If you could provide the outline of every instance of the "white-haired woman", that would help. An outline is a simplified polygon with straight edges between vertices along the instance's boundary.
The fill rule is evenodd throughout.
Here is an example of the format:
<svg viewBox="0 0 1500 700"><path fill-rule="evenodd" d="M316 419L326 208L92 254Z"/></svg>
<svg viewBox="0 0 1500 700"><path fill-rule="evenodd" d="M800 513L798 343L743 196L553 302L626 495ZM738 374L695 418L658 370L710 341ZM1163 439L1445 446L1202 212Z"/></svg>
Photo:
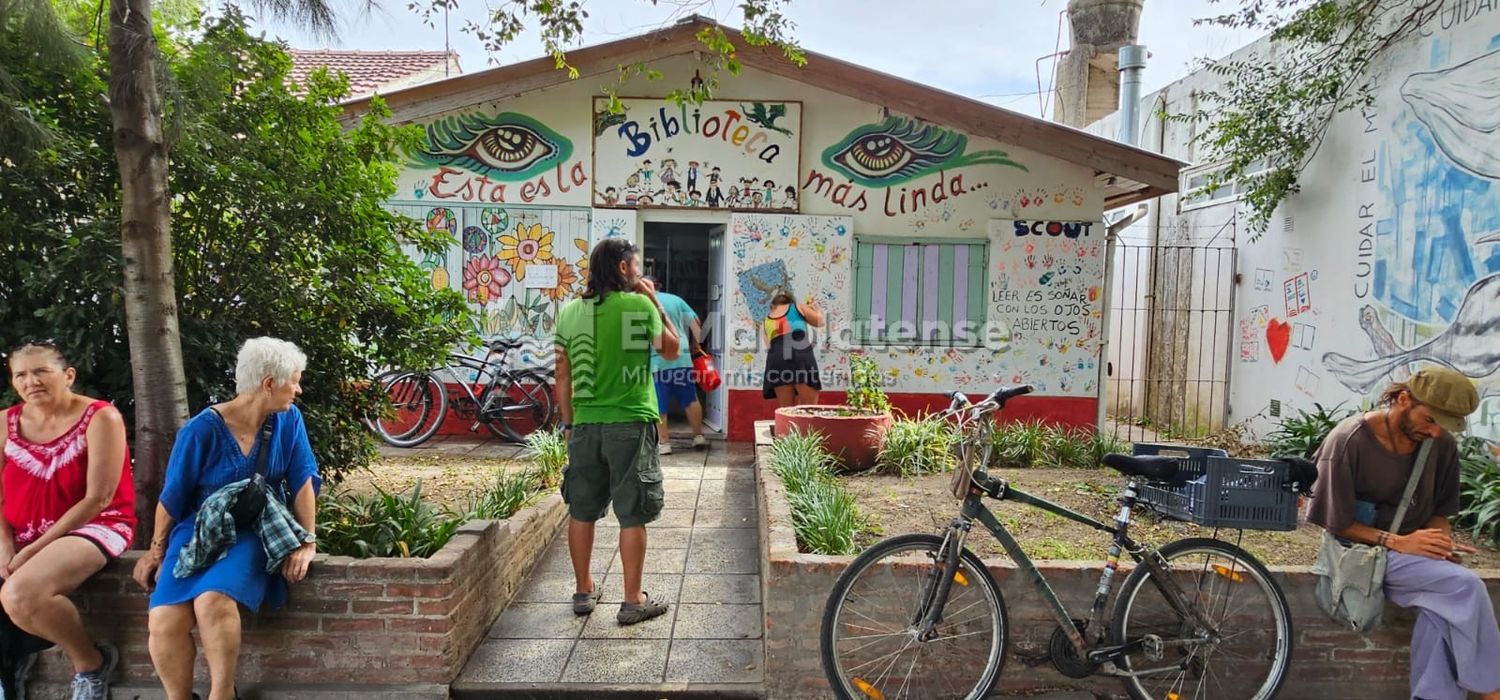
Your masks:
<svg viewBox="0 0 1500 700"><path fill-rule="evenodd" d="M321 482L300 411L294 404L307 358L293 343L272 338L257 338L247 341L239 352L236 369L237 397L201 412L183 427L174 444L156 514L156 525L150 548L134 570L137 582L149 589L154 581L149 617L149 650L168 700L187 700L192 696L193 668L196 652L190 631L197 625L211 676L210 700L232 700L241 638L240 605L256 613L264 601L279 608L287 598L287 584L303 580L314 554L315 501ZM269 519L279 512L296 521L281 524L298 531L289 547L261 537L269 520L258 520L248 528L236 520L226 521L225 501L234 501L235 491L256 473L263 425L271 427L264 478L270 497L261 512ZM219 550L203 552L203 543L211 529L197 526L199 521L227 523L234 534L222 559L215 559ZM275 576L267 572L275 557L285 557ZM183 576L184 560L198 560L195 570Z"/></svg>

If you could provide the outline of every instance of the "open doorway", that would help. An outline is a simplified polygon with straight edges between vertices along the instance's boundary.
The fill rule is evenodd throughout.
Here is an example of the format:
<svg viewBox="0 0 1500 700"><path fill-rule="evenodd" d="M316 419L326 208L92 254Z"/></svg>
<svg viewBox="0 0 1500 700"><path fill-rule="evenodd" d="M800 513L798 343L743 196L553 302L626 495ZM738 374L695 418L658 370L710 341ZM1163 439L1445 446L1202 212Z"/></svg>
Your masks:
<svg viewBox="0 0 1500 700"><path fill-rule="evenodd" d="M721 308L725 295L723 280L724 264L722 238L725 227L721 224L663 222L646 222L644 228L644 245L643 266L645 273L656 278L667 292L681 296L697 314L702 326L701 345L714 359L716 366L723 367L723 352ZM698 396L704 410L705 434L723 433L725 388L706 394L699 388ZM670 405L669 410L669 427L674 437L692 434L682 406ZM684 342L683 353L688 352L688 345Z"/></svg>

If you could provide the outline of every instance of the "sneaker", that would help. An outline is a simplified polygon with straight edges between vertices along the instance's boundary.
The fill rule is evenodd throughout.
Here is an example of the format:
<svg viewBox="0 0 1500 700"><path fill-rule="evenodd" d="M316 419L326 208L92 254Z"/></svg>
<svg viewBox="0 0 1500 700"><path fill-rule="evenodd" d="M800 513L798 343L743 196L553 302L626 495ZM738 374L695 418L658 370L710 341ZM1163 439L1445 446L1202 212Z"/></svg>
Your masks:
<svg viewBox="0 0 1500 700"><path fill-rule="evenodd" d="M709 443L705 436L700 434L693 437L692 446L696 449L704 449L708 447Z"/></svg>
<svg viewBox="0 0 1500 700"><path fill-rule="evenodd" d="M622 603L617 614L617 623L623 626L636 624L662 615L667 612L668 606L651 598L648 593L642 592L646 600L643 604Z"/></svg>
<svg viewBox="0 0 1500 700"><path fill-rule="evenodd" d="M94 671L75 674L72 683L72 700L109 700L109 680L118 665L119 659L118 651L112 644L96 644L104 660L102 666Z"/></svg>
<svg viewBox="0 0 1500 700"><path fill-rule="evenodd" d="M658 452L659 455L671 455L673 451L671 443L659 443Z"/></svg>

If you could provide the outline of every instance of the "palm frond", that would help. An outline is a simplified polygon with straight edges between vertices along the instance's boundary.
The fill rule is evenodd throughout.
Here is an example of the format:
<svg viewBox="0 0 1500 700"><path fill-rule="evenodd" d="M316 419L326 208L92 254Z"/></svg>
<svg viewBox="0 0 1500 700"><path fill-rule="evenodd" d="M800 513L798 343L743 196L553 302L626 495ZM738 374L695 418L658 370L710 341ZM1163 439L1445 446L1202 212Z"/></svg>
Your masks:
<svg viewBox="0 0 1500 700"><path fill-rule="evenodd" d="M266 13L273 19L294 24L309 30L318 37L333 40L339 37L339 30L337 12L333 4L327 0L249 0L249 5L257 11ZM364 3L366 14L379 2L375 0L360 0Z"/></svg>

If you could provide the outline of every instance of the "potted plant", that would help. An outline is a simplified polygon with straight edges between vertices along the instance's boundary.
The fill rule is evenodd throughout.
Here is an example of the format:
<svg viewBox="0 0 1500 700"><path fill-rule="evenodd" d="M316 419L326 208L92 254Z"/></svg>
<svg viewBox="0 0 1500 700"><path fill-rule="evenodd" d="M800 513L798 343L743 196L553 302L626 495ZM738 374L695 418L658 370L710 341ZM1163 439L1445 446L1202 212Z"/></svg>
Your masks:
<svg viewBox="0 0 1500 700"><path fill-rule="evenodd" d="M887 395L882 388L884 376L874 361L861 353L851 356L851 382L845 405L817 405L780 408L775 411L775 435L784 435L793 431L823 435L826 450L837 458L844 469L851 471L862 471L873 467L893 420Z"/></svg>

